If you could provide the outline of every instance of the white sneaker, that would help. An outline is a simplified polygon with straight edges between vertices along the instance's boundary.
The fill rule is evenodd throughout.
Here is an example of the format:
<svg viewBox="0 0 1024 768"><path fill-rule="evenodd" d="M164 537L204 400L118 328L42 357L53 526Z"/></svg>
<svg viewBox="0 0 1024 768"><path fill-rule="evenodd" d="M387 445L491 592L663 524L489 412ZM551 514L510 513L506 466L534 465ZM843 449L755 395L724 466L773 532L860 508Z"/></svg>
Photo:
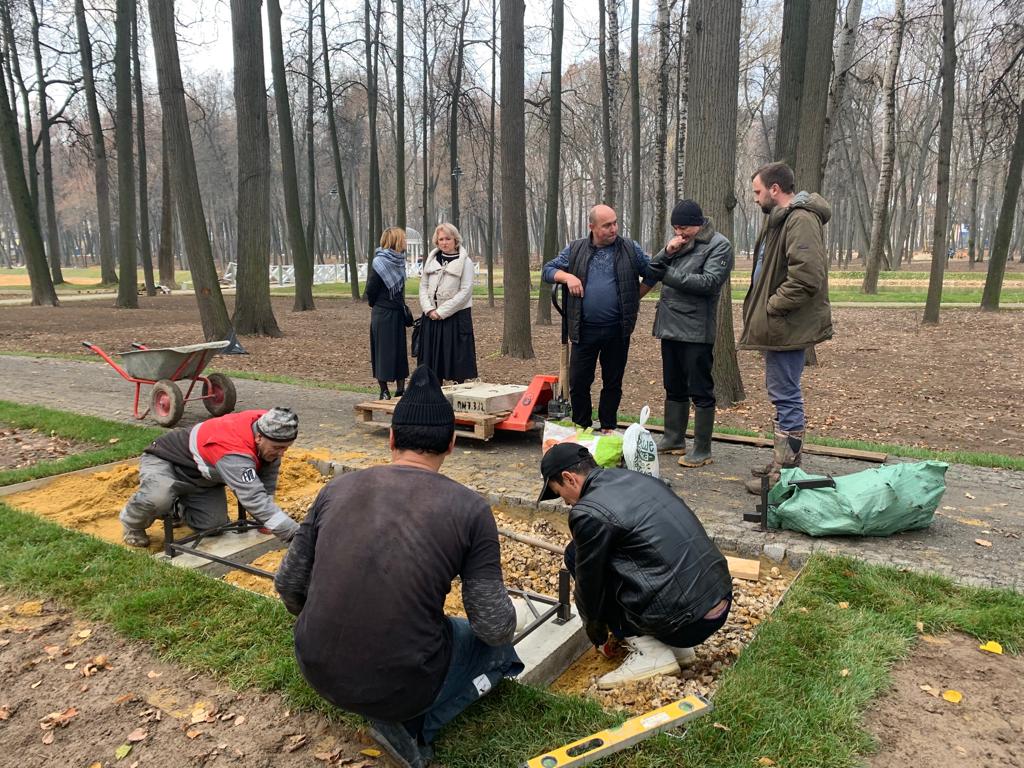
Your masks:
<svg viewBox="0 0 1024 768"><path fill-rule="evenodd" d="M641 636L627 639L626 643L631 651L624 661L617 669L602 676L597 682L597 688L607 690L631 682L647 679L657 675L676 674L681 670L675 655L676 650L652 637Z"/></svg>
<svg viewBox="0 0 1024 768"><path fill-rule="evenodd" d="M681 668L686 668L693 665L697 661L695 652L692 647L673 647L672 649L676 660L680 667Z"/></svg>

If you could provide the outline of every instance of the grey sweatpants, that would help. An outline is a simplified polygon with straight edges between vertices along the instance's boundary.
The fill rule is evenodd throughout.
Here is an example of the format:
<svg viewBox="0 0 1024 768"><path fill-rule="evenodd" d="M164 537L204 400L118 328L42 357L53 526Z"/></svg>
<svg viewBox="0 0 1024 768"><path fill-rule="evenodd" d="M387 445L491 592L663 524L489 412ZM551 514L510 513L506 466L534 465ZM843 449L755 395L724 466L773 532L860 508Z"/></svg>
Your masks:
<svg viewBox="0 0 1024 768"><path fill-rule="evenodd" d="M128 528L145 531L156 519L169 515L176 499L180 499L184 508L184 522L195 531L203 531L228 522L225 487L221 485L210 487L197 485L181 477L173 464L145 452L139 459L140 486L138 491L130 498L120 513L119 519Z"/></svg>

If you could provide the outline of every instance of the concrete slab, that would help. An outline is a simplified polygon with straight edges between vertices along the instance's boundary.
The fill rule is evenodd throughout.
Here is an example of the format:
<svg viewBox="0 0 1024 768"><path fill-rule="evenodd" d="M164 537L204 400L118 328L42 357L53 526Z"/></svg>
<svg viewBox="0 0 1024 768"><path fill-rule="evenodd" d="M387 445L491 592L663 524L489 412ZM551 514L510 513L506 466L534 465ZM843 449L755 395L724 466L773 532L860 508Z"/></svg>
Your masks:
<svg viewBox="0 0 1024 768"><path fill-rule="evenodd" d="M206 538L201 541L197 549L223 558L234 559L239 562L247 563L253 558L246 551L252 548L264 545L269 541L275 541L275 536L268 534L263 534L256 530L250 530L239 534L231 532L226 533L218 537ZM211 565L213 561L202 557L186 554L180 554L172 558L161 552L153 556L179 567L196 569Z"/></svg>
<svg viewBox="0 0 1024 768"><path fill-rule="evenodd" d="M574 612L572 618L564 624L558 624L551 618L519 642L515 646L525 668L518 678L519 682L545 688L558 677L591 646L578 615ZM533 602L539 612L551 608L547 604Z"/></svg>

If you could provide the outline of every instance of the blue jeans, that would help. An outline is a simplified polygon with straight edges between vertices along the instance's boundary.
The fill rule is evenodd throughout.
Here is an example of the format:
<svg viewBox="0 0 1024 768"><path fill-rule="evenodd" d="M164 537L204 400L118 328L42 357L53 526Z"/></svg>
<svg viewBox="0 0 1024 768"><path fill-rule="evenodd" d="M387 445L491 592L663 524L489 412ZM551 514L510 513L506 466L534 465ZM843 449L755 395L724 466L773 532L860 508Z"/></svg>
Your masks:
<svg viewBox="0 0 1024 768"><path fill-rule="evenodd" d="M521 673L524 667L512 645L490 646L477 638L465 618L447 617L452 627L452 655L442 687L430 708L415 721L422 720L422 727L418 729L423 742L431 745L442 727L452 720L472 703L490 691L504 677L512 677Z"/></svg>
<svg viewBox="0 0 1024 768"><path fill-rule="evenodd" d="M767 393L776 409L776 416L780 429L787 432L805 430L804 402L801 387L801 378L805 364L805 349L782 351L765 351L765 377Z"/></svg>

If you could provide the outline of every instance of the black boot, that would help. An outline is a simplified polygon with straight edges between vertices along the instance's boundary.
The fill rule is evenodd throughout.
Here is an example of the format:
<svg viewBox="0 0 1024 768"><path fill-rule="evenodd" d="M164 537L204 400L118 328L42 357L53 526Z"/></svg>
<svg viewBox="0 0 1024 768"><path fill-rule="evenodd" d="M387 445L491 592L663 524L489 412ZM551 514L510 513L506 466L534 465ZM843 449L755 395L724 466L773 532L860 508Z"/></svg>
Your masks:
<svg viewBox="0 0 1024 768"><path fill-rule="evenodd" d="M666 399L664 405L664 431L662 436L656 440L658 447L658 452L682 453L686 450L685 437L689 414L689 399L682 401L675 401Z"/></svg>
<svg viewBox="0 0 1024 768"><path fill-rule="evenodd" d="M378 381L380 389L379 398L381 400L387 400L391 399L391 394L389 390L388 385L386 381Z"/></svg>
<svg viewBox="0 0 1024 768"><path fill-rule="evenodd" d="M697 467L712 463L711 444L716 409L713 405L708 407L695 407L695 416L694 439L693 445L690 451L678 461L679 465L686 467Z"/></svg>
<svg viewBox="0 0 1024 768"><path fill-rule="evenodd" d="M397 379L396 382L396 390L394 394L395 397L398 398L403 396L405 391L405 379Z"/></svg>

